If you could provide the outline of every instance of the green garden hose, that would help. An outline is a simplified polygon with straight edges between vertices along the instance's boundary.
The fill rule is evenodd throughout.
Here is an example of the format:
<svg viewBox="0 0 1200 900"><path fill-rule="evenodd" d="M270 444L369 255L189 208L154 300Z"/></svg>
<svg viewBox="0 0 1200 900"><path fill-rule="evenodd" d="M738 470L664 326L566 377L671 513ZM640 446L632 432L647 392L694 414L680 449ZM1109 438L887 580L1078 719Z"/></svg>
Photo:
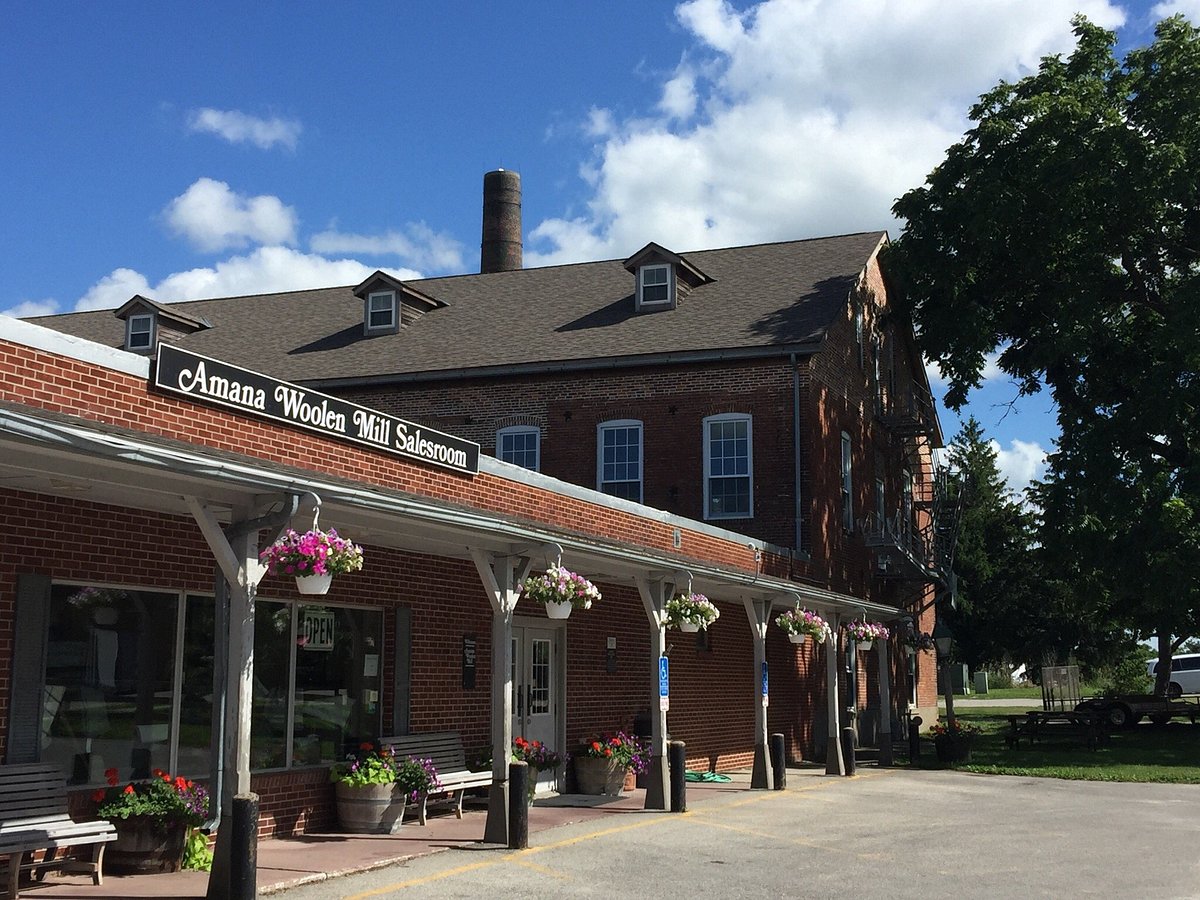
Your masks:
<svg viewBox="0 0 1200 900"><path fill-rule="evenodd" d="M685 780L691 782L726 783L732 781L729 777L725 775L709 771L702 772L687 770L685 773Z"/></svg>

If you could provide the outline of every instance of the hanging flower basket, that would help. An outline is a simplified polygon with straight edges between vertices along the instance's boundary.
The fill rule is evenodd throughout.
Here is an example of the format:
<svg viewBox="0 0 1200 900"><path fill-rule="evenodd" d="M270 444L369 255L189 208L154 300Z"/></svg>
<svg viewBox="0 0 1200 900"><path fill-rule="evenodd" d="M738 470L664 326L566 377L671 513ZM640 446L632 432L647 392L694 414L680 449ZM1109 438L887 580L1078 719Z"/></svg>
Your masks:
<svg viewBox="0 0 1200 900"><path fill-rule="evenodd" d="M260 560L272 575L280 574L295 576L298 591L303 594L325 594L329 589L333 575L360 571L363 566L363 552L361 547L342 537L333 528L326 532L315 528L302 534L290 529L280 538L260 553Z"/></svg>
<svg viewBox="0 0 1200 900"><path fill-rule="evenodd" d="M698 593L685 594L679 593L670 599L666 606L666 626L676 628L685 633L696 633L702 628L706 629L721 616L719 611L705 595Z"/></svg>
<svg viewBox="0 0 1200 900"><path fill-rule="evenodd" d="M853 620L843 625L843 630L848 639L856 641L860 650L869 650L873 645L874 640L886 640L890 633L888 628L880 623L868 622L864 620Z"/></svg>
<svg viewBox="0 0 1200 900"><path fill-rule="evenodd" d="M597 587L585 578L560 566L550 566L543 575L529 577L523 584L523 595L534 601L544 603L548 618L566 619L574 609L586 610L591 607L593 600L601 600L601 594Z"/></svg>
<svg viewBox="0 0 1200 900"><path fill-rule="evenodd" d="M912 657L919 651L931 652L936 648L931 634L924 632L918 632L910 623L902 633L901 640L907 654Z"/></svg>
<svg viewBox="0 0 1200 900"><path fill-rule="evenodd" d="M819 642L824 642L831 633L831 628L823 618L814 612L800 607L783 612L776 619L776 624L787 633L791 642L795 644L801 644L810 636Z"/></svg>

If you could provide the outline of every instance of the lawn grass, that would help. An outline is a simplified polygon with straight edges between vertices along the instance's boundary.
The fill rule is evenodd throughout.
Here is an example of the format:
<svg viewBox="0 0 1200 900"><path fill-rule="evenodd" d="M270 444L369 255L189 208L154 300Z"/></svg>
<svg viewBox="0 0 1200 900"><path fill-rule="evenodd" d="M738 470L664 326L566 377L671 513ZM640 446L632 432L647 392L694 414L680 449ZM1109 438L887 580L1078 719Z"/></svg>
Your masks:
<svg viewBox="0 0 1200 900"><path fill-rule="evenodd" d="M1045 739L1032 747L1023 739L1020 749L1009 749L1003 740L1009 729L1008 714L1024 714L1025 709L997 707L957 711L957 717L980 727L982 733L975 739L970 762L954 765L959 770L979 773L1118 782L1200 783L1200 727L1179 719L1163 727L1143 723L1131 729L1112 730L1110 740L1094 751L1088 750L1082 738L1061 736ZM920 763L921 768L940 768L931 741L923 741Z"/></svg>
<svg viewBox="0 0 1200 900"><path fill-rule="evenodd" d="M1041 699L1042 695L1041 687L1037 685L1026 685L1008 688L992 688L985 694L972 694L965 699ZM1080 692L1082 697L1096 696L1102 692L1096 685L1085 684L1081 686Z"/></svg>

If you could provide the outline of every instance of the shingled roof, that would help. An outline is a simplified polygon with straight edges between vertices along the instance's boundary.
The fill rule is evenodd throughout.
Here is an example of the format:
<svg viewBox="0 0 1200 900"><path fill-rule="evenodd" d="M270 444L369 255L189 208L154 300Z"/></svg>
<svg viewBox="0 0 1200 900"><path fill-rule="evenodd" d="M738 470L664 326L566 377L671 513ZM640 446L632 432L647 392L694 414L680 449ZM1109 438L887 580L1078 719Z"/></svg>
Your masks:
<svg viewBox="0 0 1200 900"><path fill-rule="evenodd" d="M212 327L178 339L180 347L294 382L318 383L458 374L463 371L518 367L571 367L674 355L684 359L713 352L815 351L830 323L844 307L853 284L887 236L880 231L680 254L713 280L695 289L677 309L638 314L633 308L634 279L619 260L417 280L405 283L446 305L425 314L396 333L368 337L363 334L363 304L351 286L174 303L171 307ZM123 346L125 326L108 310L34 318L37 324L114 347Z"/></svg>

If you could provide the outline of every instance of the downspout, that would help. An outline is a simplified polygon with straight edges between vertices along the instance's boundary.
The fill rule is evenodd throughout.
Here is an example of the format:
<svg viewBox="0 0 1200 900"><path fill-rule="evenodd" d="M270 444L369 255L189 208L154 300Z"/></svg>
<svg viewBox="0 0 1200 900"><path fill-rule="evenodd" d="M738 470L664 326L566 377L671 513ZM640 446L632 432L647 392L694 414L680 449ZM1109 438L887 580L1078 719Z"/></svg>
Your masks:
<svg viewBox="0 0 1200 900"><path fill-rule="evenodd" d="M794 545L797 552L802 554L802 525L801 480L802 467L800 417L800 384L796 353L792 352L789 356L793 379L793 421L795 524Z"/></svg>

